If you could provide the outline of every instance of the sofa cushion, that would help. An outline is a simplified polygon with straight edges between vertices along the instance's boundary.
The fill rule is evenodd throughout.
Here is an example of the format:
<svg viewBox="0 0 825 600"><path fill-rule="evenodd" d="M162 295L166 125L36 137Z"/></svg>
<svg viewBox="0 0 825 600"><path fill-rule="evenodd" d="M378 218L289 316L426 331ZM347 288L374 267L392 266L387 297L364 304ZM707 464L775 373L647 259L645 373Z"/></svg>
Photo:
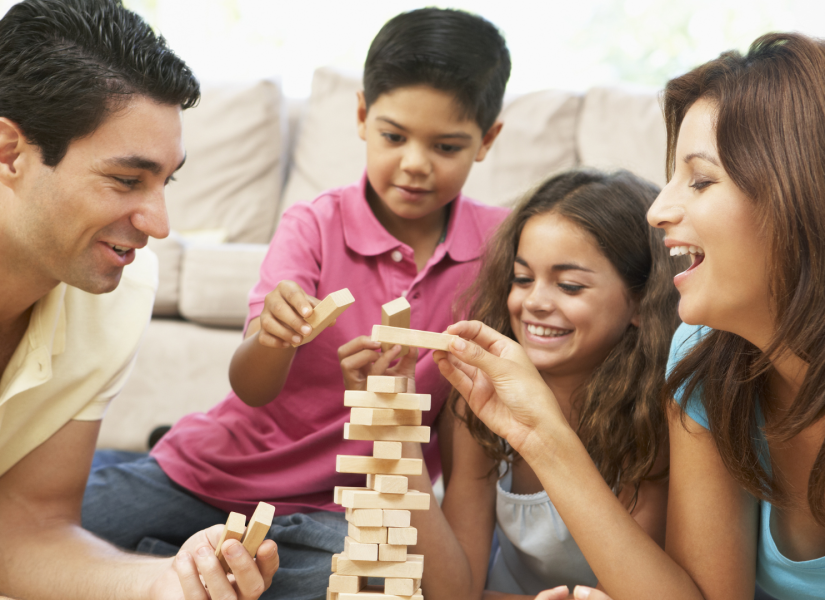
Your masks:
<svg viewBox="0 0 825 600"><path fill-rule="evenodd" d="M229 242L268 243L274 230L282 179L282 99L279 87L271 81L260 81L246 85L204 86L200 105L183 112L183 131L187 155L186 164L167 188L167 204L172 228L184 233L191 230L223 229Z"/></svg>
<svg viewBox="0 0 825 600"><path fill-rule="evenodd" d="M502 114L505 125L499 138L484 161L474 165L464 190L471 197L485 203L497 205L505 204L551 173L576 165L576 121L582 97L572 93L556 91L543 91L507 99ZM365 144L358 136L356 127L357 93L362 87L360 77L321 67L314 74L311 96L300 124L288 182L282 199L280 213L298 201L310 201L327 189L351 183L359 178L365 167Z"/></svg>
<svg viewBox="0 0 825 600"><path fill-rule="evenodd" d="M158 256L159 270L159 283L153 310L153 316L175 316L179 315L178 308L180 272L184 245L182 237L173 230L168 237L163 239L149 238L148 247Z"/></svg>
<svg viewBox="0 0 825 600"><path fill-rule="evenodd" d="M661 186L665 184L666 129L657 93L615 88L592 88L585 96L579 121L578 136L579 157L583 165L608 169L625 168Z"/></svg>
<svg viewBox="0 0 825 600"><path fill-rule="evenodd" d="M183 255L180 282L180 314L185 318L200 324L230 327L243 327L248 310L248 292L258 281L260 268L268 247L264 244L199 244L193 243L186 246Z"/></svg>

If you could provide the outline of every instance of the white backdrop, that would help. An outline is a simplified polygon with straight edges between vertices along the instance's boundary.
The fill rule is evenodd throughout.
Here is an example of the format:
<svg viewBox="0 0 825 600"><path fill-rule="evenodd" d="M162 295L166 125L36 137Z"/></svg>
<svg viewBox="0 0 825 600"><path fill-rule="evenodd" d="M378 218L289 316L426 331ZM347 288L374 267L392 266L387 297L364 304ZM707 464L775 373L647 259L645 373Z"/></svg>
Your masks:
<svg viewBox="0 0 825 600"><path fill-rule="evenodd" d="M599 84L629 83L660 88L666 80L733 47L742 50L759 34L773 30L797 30L825 38L825 0L543 0L458 0L438 5L462 8L482 15L500 27L508 41L514 64L508 91L519 93L546 88L581 90ZM414 0L125 0L125 4L145 17L206 82L279 76L287 96L308 96L312 73L317 66L330 65L353 70L360 69L371 39L386 20L401 11L433 4ZM13 5L15 0L0 0L0 15Z"/></svg>

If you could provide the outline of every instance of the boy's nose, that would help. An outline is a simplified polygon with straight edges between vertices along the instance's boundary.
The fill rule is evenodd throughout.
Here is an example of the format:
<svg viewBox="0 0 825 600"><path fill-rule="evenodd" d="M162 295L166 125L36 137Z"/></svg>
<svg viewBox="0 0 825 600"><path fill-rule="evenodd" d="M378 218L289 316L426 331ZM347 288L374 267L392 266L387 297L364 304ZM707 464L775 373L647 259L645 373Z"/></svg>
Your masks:
<svg viewBox="0 0 825 600"><path fill-rule="evenodd" d="M411 173L428 175L431 168L431 165L426 150L417 144L409 144L403 155L401 165L401 169Z"/></svg>

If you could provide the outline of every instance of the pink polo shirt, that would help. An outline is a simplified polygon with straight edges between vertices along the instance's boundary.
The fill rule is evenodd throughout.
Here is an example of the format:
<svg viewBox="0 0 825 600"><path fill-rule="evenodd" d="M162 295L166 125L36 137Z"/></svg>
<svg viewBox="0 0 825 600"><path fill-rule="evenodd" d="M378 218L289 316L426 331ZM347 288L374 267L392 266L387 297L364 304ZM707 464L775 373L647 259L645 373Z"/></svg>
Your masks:
<svg viewBox="0 0 825 600"><path fill-rule="evenodd" d="M296 281L308 294L321 298L341 288L349 288L356 300L331 328L297 350L287 382L278 397L264 407L250 408L233 393L207 413L185 415L161 440L151 454L170 478L216 508L250 514L260 500L275 504L279 515L322 510L341 511L331 497L334 486L364 486L364 476L335 472L336 454L371 455L372 442L343 440L343 424L349 420L349 410L343 406L344 387L336 349L359 335L368 335L381 318L381 304L405 295L411 305L411 328L442 332L453 320L454 300L476 275L484 242L506 215L506 209L484 206L460 195L453 203L446 238L420 273L415 266L413 250L389 234L377 220L365 199L365 175L359 183L325 192L311 203L294 204L283 216L260 270L260 280L250 293L249 321L260 315L266 295L285 279ZM416 371L417 392L432 394L432 410L424 414L424 424L432 426L449 393L449 385L440 375L429 350L421 350ZM435 478L441 471L435 435L423 449L430 474Z"/></svg>

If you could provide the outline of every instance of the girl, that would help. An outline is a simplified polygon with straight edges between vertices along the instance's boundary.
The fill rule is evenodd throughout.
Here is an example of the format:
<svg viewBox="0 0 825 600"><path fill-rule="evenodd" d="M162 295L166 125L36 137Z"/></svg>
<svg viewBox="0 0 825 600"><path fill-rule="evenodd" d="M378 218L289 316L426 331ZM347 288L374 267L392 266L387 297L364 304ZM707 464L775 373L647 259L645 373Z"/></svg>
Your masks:
<svg viewBox="0 0 825 600"><path fill-rule="evenodd" d="M582 446L559 416L559 409L518 345L478 323L459 323L448 330L475 341L454 343L454 357L437 354L441 370L462 393L474 412L518 451L535 471L601 582L616 600L647 598L726 600L751 600L756 582L779 600L811 600L825 597L825 350L825 324L820 306L825 267L825 47L821 42L796 34L769 34L755 41L745 58L733 51L669 83L664 94L670 181L649 212L650 223L665 230L665 242L673 254L691 254L692 266L673 279L681 295L679 314L685 322L706 328L683 326L673 340L671 363L676 364L666 389L677 402L669 404L671 474L665 555L619 508ZM593 526L593 520L608 526L603 536Z"/></svg>
<svg viewBox="0 0 825 600"><path fill-rule="evenodd" d="M602 477L622 505L654 540L663 546L667 487L664 481L666 458L662 451L666 438L666 420L659 400L670 339L678 323L676 312L677 297L669 281L674 272L658 233L648 227L644 216L659 190L628 172L570 171L547 180L507 218L488 249L480 276L468 294L473 298L470 315L520 344L555 399L566 423L575 430ZM452 468L441 511L435 506L427 513L414 513L419 533L418 551L428 556L424 589L427 598L480 598L484 587L495 525L500 546L489 574L489 590L534 596L543 589L570 584L596 585L598 581L530 466L501 438L490 431L454 393L452 407L459 420L453 430ZM414 483L429 488L429 478L425 474ZM499 464L505 476L496 483Z"/></svg>

